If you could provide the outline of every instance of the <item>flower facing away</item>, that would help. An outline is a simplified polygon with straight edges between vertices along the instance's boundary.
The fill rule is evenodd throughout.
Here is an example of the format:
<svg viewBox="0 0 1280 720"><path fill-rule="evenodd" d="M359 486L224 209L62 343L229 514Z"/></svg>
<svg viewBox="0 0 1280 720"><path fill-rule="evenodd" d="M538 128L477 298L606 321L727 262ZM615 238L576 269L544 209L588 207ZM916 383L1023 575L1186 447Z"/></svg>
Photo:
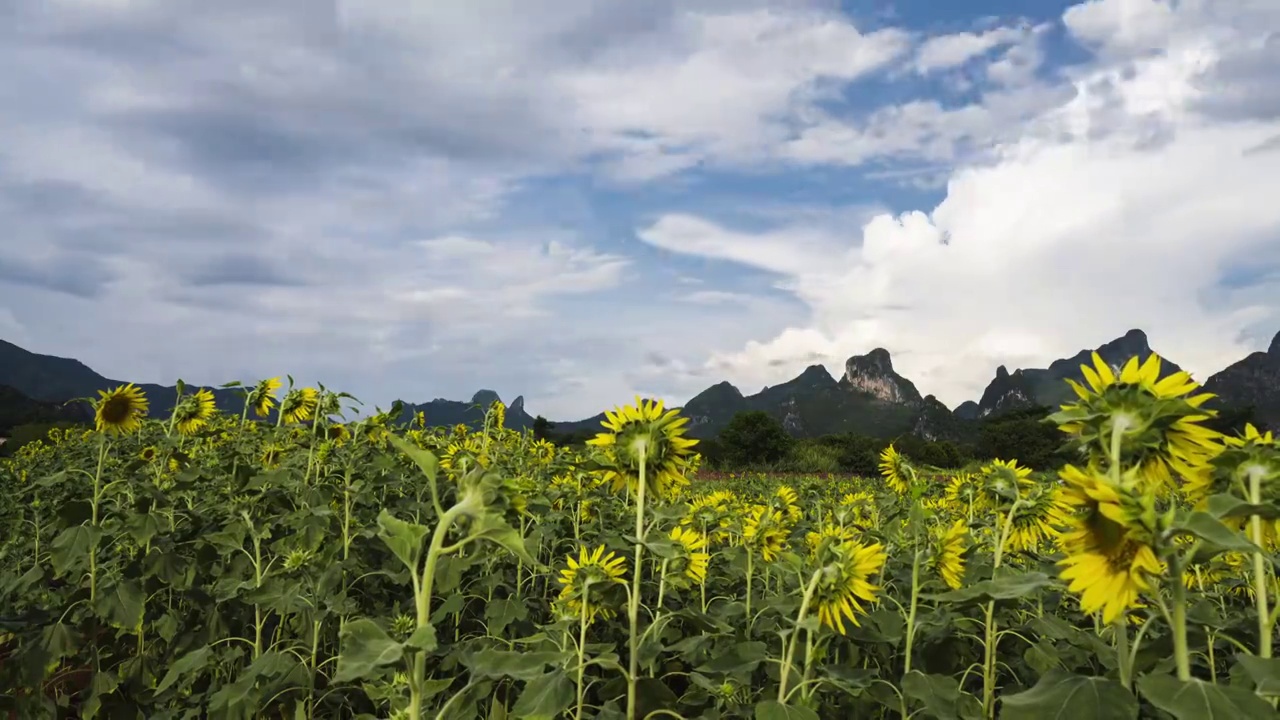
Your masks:
<svg viewBox="0 0 1280 720"><path fill-rule="evenodd" d="M479 440L474 437L467 437L466 439L449 444L440 458L440 468L461 475L476 467L488 467L488 459L484 454Z"/></svg>
<svg viewBox="0 0 1280 720"><path fill-rule="evenodd" d="M684 437L687 418L680 417L677 410L665 410L662 401L637 400L635 404L608 411L602 424L607 430L587 441L588 445L599 447L608 455L609 467L604 473L604 479L612 484L615 493L627 489L633 494L638 487L642 457L644 461L647 491L663 499L673 499L687 482L686 473L696 440Z"/></svg>
<svg viewBox="0 0 1280 720"><path fill-rule="evenodd" d="M783 550L789 536L784 517L777 511L761 505L751 506L743 525L742 543L751 552L758 554L766 562L773 562Z"/></svg>
<svg viewBox="0 0 1280 720"><path fill-rule="evenodd" d="M705 582L710 557L706 550L707 543L700 533L689 528L676 527L671 530L669 537L677 547L678 555L676 559L668 561L669 582L678 587L687 587L691 584L700 584Z"/></svg>
<svg viewBox="0 0 1280 720"><path fill-rule="evenodd" d="M1031 478L1031 469L1018 465L1017 461L996 459L982 468L981 491L983 498L983 505L989 508L997 508L1006 507L1034 486L1034 482Z"/></svg>
<svg viewBox="0 0 1280 720"><path fill-rule="evenodd" d="M785 517L787 521L794 524L801 519L802 513L796 491L788 485L779 485L770 503L773 509L777 510Z"/></svg>
<svg viewBox="0 0 1280 720"><path fill-rule="evenodd" d="M567 556L567 568L561 571L559 581L562 587L558 600L574 617L581 617L585 609L586 619L588 624L598 617L608 619L614 616L614 605L610 600L608 591L616 586L625 584L624 576L627 569L626 560L611 551L606 554L603 545L592 550L582 547L577 558L572 555Z"/></svg>
<svg viewBox="0 0 1280 720"><path fill-rule="evenodd" d="M1082 609L1088 613L1101 612L1103 622L1109 624L1139 604L1140 596L1151 588L1149 576L1160 573L1163 567L1149 541L1149 533L1142 525L1130 490L1113 484L1094 469L1082 470L1068 464L1060 474L1067 484L1066 499L1075 512L1067 520L1067 528L1060 538L1059 545L1066 557L1058 563L1063 569L1060 574L1071 592L1079 594Z"/></svg>
<svg viewBox="0 0 1280 720"><path fill-rule="evenodd" d="M139 429L149 410L149 404L141 389L131 383L108 391L99 391L100 398L95 402L95 420L97 431L119 435L133 432Z"/></svg>
<svg viewBox="0 0 1280 720"><path fill-rule="evenodd" d="M961 587L965 573L965 554L967 547L968 528L964 520L956 520L951 525L939 528L934 546L932 567L948 587L954 590Z"/></svg>
<svg viewBox="0 0 1280 720"><path fill-rule="evenodd" d="M859 625L857 615L867 613L862 603L873 603L880 588L871 582L871 578L880 572L887 559L883 546L878 543L867 545L854 540L828 547L812 600L821 624L831 628L843 636L846 632L846 619L855 626Z"/></svg>
<svg viewBox="0 0 1280 720"><path fill-rule="evenodd" d="M732 494L722 491L697 496L690 500L688 512L680 521L682 526L694 529L711 542L721 542L729 538L733 523L731 514Z"/></svg>
<svg viewBox="0 0 1280 720"><path fill-rule="evenodd" d="M174 418L177 431L184 436L191 436L198 432L207 425L216 412L215 398L210 390L202 388L193 394L182 399L175 412Z"/></svg>
<svg viewBox="0 0 1280 720"><path fill-rule="evenodd" d="M831 523L826 523L818 531L811 531L806 534L806 541L809 547L811 557L818 557L826 545L836 545L853 540L856 532L853 528Z"/></svg>
<svg viewBox="0 0 1280 720"><path fill-rule="evenodd" d="M880 454L879 468L889 488L898 495L905 495L908 491L914 472L904 456L900 454L892 444Z"/></svg>
<svg viewBox="0 0 1280 720"><path fill-rule="evenodd" d="M256 416L265 418L275 406L275 394L283 385L279 376L259 381L248 395L246 402Z"/></svg>
<svg viewBox="0 0 1280 720"><path fill-rule="evenodd" d="M304 387L295 389L287 393L281 404L280 410L286 423L300 423L312 419L318 406L319 394L315 388Z"/></svg>
<svg viewBox="0 0 1280 720"><path fill-rule="evenodd" d="M1044 548L1045 542L1055 537L1058 533L1058 528L1065 524L1072 511L1061 488L1044 486L1028 491L1014 514L1007 547L1016 552L1039 552Z"/></svg>

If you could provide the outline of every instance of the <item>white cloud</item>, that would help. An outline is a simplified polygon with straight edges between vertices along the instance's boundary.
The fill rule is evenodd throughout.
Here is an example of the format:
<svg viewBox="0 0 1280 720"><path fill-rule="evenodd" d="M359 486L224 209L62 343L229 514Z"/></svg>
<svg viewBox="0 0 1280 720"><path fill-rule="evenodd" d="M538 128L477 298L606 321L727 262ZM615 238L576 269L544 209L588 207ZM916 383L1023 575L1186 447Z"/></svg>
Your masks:
<svg viewBox="0 0 1280 720"><path fill-rule="evenodd" d="M1126 67L1103 65L1078 78L1074 99L1037 117L988 161L953 173L944 200L930 211L878 216L856 232L816 236L804 224L747 234L699 219L660 220L640 234L643 240L669 249L730 260L781 274L811 311L809 322L708 361L748 387L788 378L806 364L803 358L821 354L830 364L877 346L889 348L900 371L950 405L978 397L996 365L1037 366L1116 337L1134 325L1146 330L1156 348L1203 378L1267 342L1276 329L1259 325L1280 319L1280 285L1263 275L1247 292L1220 286L1220 274L1247 261L1271 268L1280 258L1280 206L1274 202L1273 180L1280 175L1280 153L1249 151L1280 133L1280 119L1225 119L1206 116L1196 110L1214 90L1199 81L1228 49L1214 44L1219 29L1209 26L1199 38L1188 35L1162 53L1144 56ZM1091 31L1095 37L1139 37L1131 14L1100 7ZM806 253L791 253L792 238L802 238Z"/></svg>
<svg viewBox="0 0 1280 720"><path fill-rule="evenodd" d="M1027 29L1016 27L998 27L979 33L965 32L928 38L917 49L914 64L916 71L922 74L949 69L959 66L996 48L1018 42L1027 34Z"/></svg>

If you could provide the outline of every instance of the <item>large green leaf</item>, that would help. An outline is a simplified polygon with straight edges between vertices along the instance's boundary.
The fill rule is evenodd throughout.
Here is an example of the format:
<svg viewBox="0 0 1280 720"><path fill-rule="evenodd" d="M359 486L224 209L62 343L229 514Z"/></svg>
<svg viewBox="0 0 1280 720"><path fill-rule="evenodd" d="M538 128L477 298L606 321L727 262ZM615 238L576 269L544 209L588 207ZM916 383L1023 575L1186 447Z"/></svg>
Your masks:
<svg viewBox="0 0 1280 720"><path fill-rule="evenodd" d="M528 720L553 720L576 700L575 684L562 669L558 668L534 678L528 682L515 703L511 711L514 716Z"/></svg>
<svg viewBox="0 0 1280 720"><path fill-rule="evenodd" d="M924 715L939 720L976 720L982 717L982 704L977 698L961 690L956 679L946 675L926 674L913 670L904 676L902 682L902 691L905 696L916 700L924 705Z"/></svg>
<svg viewBox="0 0 1280 720"><path fill-rule="evenodd" d="M786 705L775 700L769 700L758 703L754 708L754 720L820 720L820 716L810 709Z"/></svg>
<svg viewBox="0 0 1280 720"><path fill-rule="evenodd" d="M1137 684L1139 691L1152 705L1179 720L1264 720L1280 717L1275 708L1253 692L1240 687L1220 685L1196 679L1184 682L1172 676L1153 674L1139 678Z"/></svg>
<svg viewBox="0 0 1280 720"><path fill-rule="evenodd" d="M479 518L469 533L470 537L491 541L507 549L533 568L541 572L548 569L529 553L520 534L500 517L487 513Z"/></svg>
<svg viewBox="0 0 1280 720"><path fill-rule="evenodd" d="M1173 529L1193 535L1202 541L1210 552L1206 555L1211 556L1219 552L1233 551L1250 553L1256 551L1257 547L1246 539L1244 535L1228 527L1210 513L1202 511L1195 511L1175 522Z"/></svg>
<svg viewBox="0 0 1280 720"><path fill-rule="evenodd" d="M404 648L402 644L394 640L375 622L365 617L347 623L341 636L341 648L334 682L348 682L367 677L380 667L398 662L403 656Z"/></svg>
<svg viewBox="0 0 1280 720"><path fill-rule="evenodd" d="M1271 697L1280 696L1280 658L1265 658L1248 655L1240 655L1237 659L1237 663L1254 685L1257 694Z"/></svg>
<svg viewBox="0 0 1280 720"><path fill-rule="evenodd" d="M145 594L140 584L132 580L120 580L105 588L100 588L94 603L95 612L117 628L134 631L142 620L144 609Z"/></svg>
<svg viewBox="0 0 1280 720"><path fill-rule="evenodd" d="M102 535L101 528L86 525L78 525L65 529L55 537L50 546L50 559L55 572L59 576L63 576L71 570L87 567L90 548L100 542Z"/></svg>
<svg viewBox="0 0 1280 720"><path fill-rule="evenodd" d="M388 436L391 444L411 459L431 482L435 482L438 475L439 461L435 454L429 451L412 444L400 437L393 434Z"/></svg>
<svg viewBox="0 0 1280 720"><path fill-rule="evenodd" d="M576 657L573 653L552 651L534 651L530 652L508 651L488 648L466 654L462 659L462 663L471 670L473 674L495 678L508 677L529 681L542 675L545 671L546 666L560 667Z"/></svg>
<svg viewBox="0 0 1280 720"><path fill-rule="evenodd" d="M384 508L377 517L379 529L378 536L411 572L417 573L423 550L424 540L431 531L426 526L401 520L393 516Z"/></svg>
<svg viewBox="0 0 1280 720"><path fill-rule="evenodd" d="M989 580L976 583L968 587L944 593L921 595L934 602L965 605L972 604L984 604L991 601L1003 601L1019 599L1029 596L1052 583L1052 579L1044 573L1036 572L1005 575Z"/></svg>
<svg viewBox="0 0 1280 720"><path fill-rule="evenodd" d="M1137 698L1119 682L1105 678L1083 676L1057 669L1048 672L1029 690L1000 698L1001 720L1133 720L1138 717L1139 708Z"/></svg>
<svg viewBox="0 0 1280 720"><path fill-rule="evenodd" d="M1254 505L1231 494L1217 494L1209 497L1206 503L1207 512L1218 518L1232 517L1236 518L1258 515L1266 519L1275 519L1280 518L1280 507L1270 503Z"/></svg>
<svg viewBox="0 0 1280 720"><path fill-rule="evenodd" d="M162 693L179 680L184 680L187 684L191 684L191 677L207 665L212 649L207 645L187 653L177 660L170 664L167 672L155 690L156 695Z"/></svg>

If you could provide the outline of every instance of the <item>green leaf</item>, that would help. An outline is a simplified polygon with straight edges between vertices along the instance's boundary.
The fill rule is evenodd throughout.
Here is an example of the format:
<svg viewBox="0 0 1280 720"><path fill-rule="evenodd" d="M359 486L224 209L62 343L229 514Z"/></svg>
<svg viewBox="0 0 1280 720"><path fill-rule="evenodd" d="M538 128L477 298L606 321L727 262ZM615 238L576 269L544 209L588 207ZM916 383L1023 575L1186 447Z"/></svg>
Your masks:
<svg viewBox="0 0 1280 720"><path fill-rule="evenodd" d="M1195 511L1175 522L1172 529L1193 535L1205 543L1210 553L1197 555L1206 559L1220 552L1231 551L1251 553L1259 549L1240 533L1228 527L1217 518L1205 511Z"/></svg>
<svg viewBox="0 0 1280 720"><path fill-rule="evenodd" d="M926 714L939 720L976 720L982 717L982 706L980 701L971 695L962 691L956 679L950 676L926 674L913 670L904 676L902 682L903 694L918 701L924 705Z"/></svg>
<svg viewBox="0 0 1280 720"><path fill-rule="evenodd" d="M376 668L398 662L403 655L403 646L394 640L375 622L365 617L349 622L343 630L337 672L334 678L334 682L347 682L368 677Z"/></svg>
<svg viewBox="0 0 1280 720"><path fill-rule="evenodd" d="M475 674L494 678L509 677L529 681L544 674L546 666L560 667L576 657L572 652L544 651L523 652L517 651L505 651L487 648L466 655L461 662Z"/></svg>
<svg viewBox="0 0 1280 720"><path fill-rule="evenodd" d="M976 583L968 587L940 594L921 594L933 602L965 605L970 604L984 604L991 601L1002 601L1019 599L1028 596L1053 583L1052 579L1044 573L1036 572L1006 575Z"/></svg>
<svg viewBox="0 0 1280 720"><path fill-rule="evenodd" d="M575 684L563 670L557 669L530 680L516 701L511 711L514 716L528 720L553 720L576 700Z"/></svg>
<svg viewBox="0 0 1280 720"><path fill-rule="evenodd" d="M1119 682L1102 677L1088 677L1054 669L1047 673L1029 690L1001 698L1000 719L1005 720L1133 720L1138 718L1139 708L1137 698Z"/></svg>
<svg viewBox="0 0 1280 720"><path fill-rule="evenodd" d="M1168 675L1145 675L1137 680L1137 686L1142 696L1157 708L1171 715L1177 720L1263 720L1280 717L1276 710L1269 703L1250 691L1240 687L1218 685L1195 679L1185 682Z"/></svg>
<svg viewBox="0 0 1280 720"><path fill-rule="evenodd" d="M786 705L775 700L769 700L758 703L754 708L754 720L820 720L819 715L813 711L805 708Z"/></svg>
<svg viewBox="0 0 1280 720"><path fill-rule="evenodd" d="M1254 505L1233 495L1224 493L1210 496L1206 503L1206 509L1208 513L1218 518L1233 517L1247 517L1253 515L1258 515L1265 519L1270 520L1280 518L1280 507L1267 503Z"/></svg>
<svg viewBox="0 0 1280 720"><path fill-rule="evenodd" d="M1239 666L1253 683L1257 694L1270 697L1280 696L1280 658L1265 658L1248 655L1241 655L1236 659Z"/></svg>
<svg viewBox="0 0 1280 720"><path fill-rule="evenodd" d="M392 434L387 437L392 445L406 455L419 467L430 482L434 483L438 475L439 462L437 457L431 452L410 443L397 435Z"/></svg>
<svg viewBox="0 0 1280 720"><path fill-rule="evenodd" d="M162 693L179 680L188 680L189 676L205 667L211 653L211 648L207 645L187 653L170 665L168 670L155 690L156 695Z"/></svg>
<svg viewBox="0 0 1280 720"><path fill-rule="evenodd" d="M377 517L379 529L378 536L412 573L418 573L423 543L430 531L426 526L397 519L384 508Z"/></svg>
<svg viewBox="0 0 1280 720"><path fill-rule="evenodd" d="M416 629L404 643L405 648L426 652L433 652L438 646L438 641L435 628L431 625L425 625Z"/></svg>
<svg viewBox="0 0 1280 720"><path fill-rule="evenodd" d="M143 618L145 597L143 589L136 581L122 580L104 589L100 589L94 604L94 611L115 627L131 631L135 630Z"/></svg>
<svg viewBox="0 0 1280 720"><path fill-rule="evenodd" d="M87 565L90 548L97 545L103 534L99 528L86 525L78 525L64 529L50 544L50 560L56 575L63 576L70 570Z"/></svg>
<svg viewBox="0 0 1280 720"><path fill-rule="evenodd" d="M479 518L470 532L469 537L491 541L507 549L527 564L540 572L544 572L548 569L529 553L520 534L500 517L486 513Z"/></svg>
<svg viewBox="0 0 1280 720"><path fill-rule="evenodd" d="M502 636L504 630L511 622L526 619L529 611L522 601L509 598L494 599L485 605L485 612L486 626L490 635L498 637Z"/></svg>
<svg viewBox="0 0 1280 720"><path fill-rule="evenodd" d="M767 656L767 645L763 642L750 641L738 643L727 651L716 655L706 663L696 669L705 674L720 673L752 672Z"/></svg>

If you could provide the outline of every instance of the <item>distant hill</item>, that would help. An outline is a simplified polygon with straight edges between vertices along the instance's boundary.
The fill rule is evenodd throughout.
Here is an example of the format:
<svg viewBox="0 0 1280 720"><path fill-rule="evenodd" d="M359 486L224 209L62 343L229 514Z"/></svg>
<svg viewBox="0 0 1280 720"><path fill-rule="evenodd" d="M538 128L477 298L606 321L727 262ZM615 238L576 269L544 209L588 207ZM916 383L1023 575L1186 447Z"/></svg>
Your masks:
<svg viewBox="0 0 1280 720"><path fill-rule="evenodd" d="M92 421L92 413L83 405L64 405L32 399L9 385L0 385L0 437L8 437L14 428L25 424L69 422L82 423Z"/></svg>
<svg viewBox="0 0 1280 720"><path fill-rule="evenodd" d="M1058 405L1072 397L1065 379L1083 380L1078 366L1089 363L1092 350L1085 349L1043 367L1013 370L1000 366L979 399L949 410L932 395L922 395L914 384L895 370L889 350L878 348L848 358L838 379L820 365L811 365L793 379L747 396L729 382L716 383L690 399L681 410L690 419L689 432L693 437L713 438L739 411L762 410L777 418L791 434L803 437L848 433L884 438L910 434L929 440L969 441L977 435L981 421L1005 413ZM36 354L0 340L0 385L7 385L28 398L47 404L91 396L123 382L105 378L76 360ZM1213 406L1224 408L1252 407L1259 423L1280 431L1280 337L1278 333L1267 351L1254 353L1207 379L1205 389L1220 396ZM485 411L498 395L490 390L480 390L468 401L436 399L423 403L405 403L401 419L407 420L420 410L431 426L481 425ZM1117 368L1133 355L1145 360L1153 351L1144 332L1136 329L1095 348L1103 359ZM160 418L168 417L175 394L174 387L140 383L151 401L151 415ZM553 422L552 432L562 435L597 431L604 413L586 419ZM506 426L518 430L531 429L535 421L518 396L507 406ZM220 408L239 413L243 403L235 391L213 389ZM1163 375L1179 371L1179 365L1161 355Z"/></svg>

